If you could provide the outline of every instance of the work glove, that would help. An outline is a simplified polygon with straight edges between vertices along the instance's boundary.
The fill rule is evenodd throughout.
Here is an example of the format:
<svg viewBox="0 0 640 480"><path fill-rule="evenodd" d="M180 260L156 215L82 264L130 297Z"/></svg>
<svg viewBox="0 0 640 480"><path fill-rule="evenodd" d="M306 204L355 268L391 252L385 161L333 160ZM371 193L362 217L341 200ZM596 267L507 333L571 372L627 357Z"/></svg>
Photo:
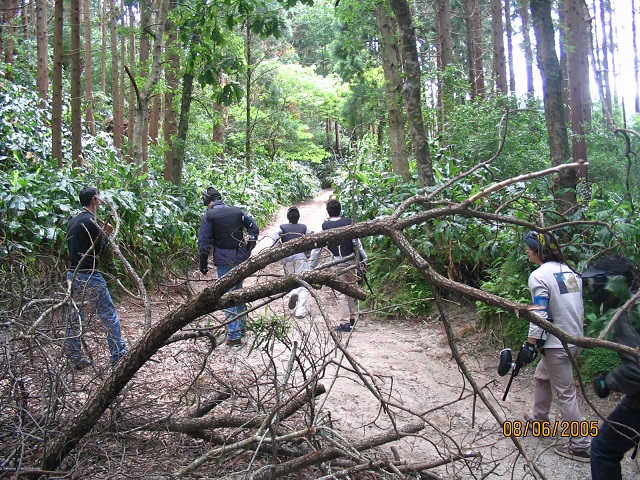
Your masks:
<svg viewBox="0 0 640 480"><path fill-rule="evenodd" d="M536 345L531 344L527 342L522 345L516 361L517 364L521 364L523 367L533 362L537 356L537 352Z"/></svg>
<svg viewBox="0 0 640 480"><path fill-rule="evenodd" d="M606 375L602 374L594 379L592 384L595 392L598 397L603 398L607 397L611 393L606 383Z"/></svg>

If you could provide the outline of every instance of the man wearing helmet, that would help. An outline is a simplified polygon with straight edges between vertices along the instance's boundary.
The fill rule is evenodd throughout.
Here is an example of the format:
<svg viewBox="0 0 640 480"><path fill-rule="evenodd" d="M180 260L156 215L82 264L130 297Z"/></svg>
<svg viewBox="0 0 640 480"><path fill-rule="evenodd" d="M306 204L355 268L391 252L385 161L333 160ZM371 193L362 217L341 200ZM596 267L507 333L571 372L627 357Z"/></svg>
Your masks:
<svg viewBox="0 0 640 480"><path fill-rule="evenodd" d="M615 480L622 479L621 462L626 452L638 446L640 427L640 365L635 357L627 354L620 354L621 364L611 371L596 378L593 382L594 391L601 398L606 398L612 391L624 393L622 400L609 415L591 444L591 474L593 480ZM640 283L640 272L635 264L626 258L615 255L598 261L582 274L588 285L589 297L602 313L610 309L617 309L623 306L630 293L635 293ZM638 302L620 314L613 327L613 341L634 348L640 347L639 317Z"/></svg>
<svg viewBox="0 0 640 480"><path fill-rule="evenodd" d="M208 258L212 245L214 250L213 257L213 262L217 269L218 278L222 277L233 268L249 258L251 250L255 247L259 233L259 229L256 223L241 208L233 206L227 206L222 200L221 194L212 186L202 192L203 203L207 208L198 231L199 265L200 272L205 275L208 273ZM226 345L232 347L240 347L242 343L241 338L246 327L246 315L239 316L246 310L245 304L225 309L227 321L227 336ZM248 241L244 241L244 230L248 231ZM242 288L242 282L231 289L234 290Z"/></svg>
<svg viewBox="0 0 640 480"><path fill-rule="evenodd" d="M280 225L278 229L272 236L274 243L279 241L283 244L309 234L309 232L306 225L298 223L300 216L298 208L294 206L288 209L287 216L289 223ZM303 318L307 314L306 303L309 291L303 286L291 290L288 305L290 310L296 309L294 314L297 319ZM301 252L289 256L283 259L284 270L286 275L292 275L299 274L308 270L309 266L308 260L306 254Z"/></svg>
<svg viewBox="0 0 640 480"><path fill-rule="evenodd" d="M583 336L583 323L584 313L581 278L569 267L563 261L558 244L549 234L530 231L524 237L528 259L539 267L530 274L528 282L534 305L539 308L534 312L571 336ZM532 322L529 329L527 342L523 345L523 365L530 363L536 358L539 349L543 356L536 369L534 377L533 405L530 413L525 414L525 420L531 422L537 421L548 422L551 403L555 396L563 422L579 422L583 420L577 400L570 355L576 356L579 348L570 344L567 352L559 339ZM589 440L586 436L571 437L568 444L556 446L554 450L558 455L584 462L589 462Z"/></svg>

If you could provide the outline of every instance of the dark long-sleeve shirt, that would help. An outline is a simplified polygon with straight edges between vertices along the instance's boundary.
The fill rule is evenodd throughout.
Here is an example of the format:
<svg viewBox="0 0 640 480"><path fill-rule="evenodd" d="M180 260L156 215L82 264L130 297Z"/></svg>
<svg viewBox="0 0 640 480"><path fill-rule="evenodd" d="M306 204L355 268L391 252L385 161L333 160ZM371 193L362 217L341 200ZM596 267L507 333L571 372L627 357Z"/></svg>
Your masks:
<svg viewBox="0 0 640 480"><path fill-rule="evenodd" d="M109 241L95 222L95 215L87 210L83 210L82 212L71 219L68 224L67 231L67 239L70 261L69 270L75 270L86 271L99 270L98 256ZM85 256L85 253L91 249L95 243L95 247Z"/></svg>

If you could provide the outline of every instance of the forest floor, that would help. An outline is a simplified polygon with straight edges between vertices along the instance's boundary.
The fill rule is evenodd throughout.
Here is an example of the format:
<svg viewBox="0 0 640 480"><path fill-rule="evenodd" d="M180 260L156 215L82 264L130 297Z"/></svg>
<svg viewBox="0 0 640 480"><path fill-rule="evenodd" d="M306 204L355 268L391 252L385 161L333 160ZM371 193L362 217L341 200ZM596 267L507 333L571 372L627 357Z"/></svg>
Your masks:
<svg viewBox="0 0 640 480"><path fill-rule="evenodd" d="M404 461L421 463L438 462L444 457L457 454L470 455L468 459L444 464L430 471L444 478L502 478L517 479L536 478L510 438L504 436L502 428L462 375L453 357L443 324L435 308L432 316L424 318L387 318L383 316L384 306L372 301L360 302L361 315L355 330L340 334L349 354L358 361L392 406L398 426L415 421L418 411L428 426L418 434L393 443L393 454L388 445L376 453L380 458L397 456ZM446 303L455 338L455 344L472 376L501 418L516 423L521 422L531 403L533 367L524 368L514 380L506 402L501 399L510 375L498 377L497 366L501 344L492 333L476 330L475 304L459 298L448 298ZM392 424L388 416L380 407L380 402L354 373L338 350L333 374L327 376L327 393L321 400L320 408L327 412L333 427L354 440L387 430ZM589 464L560 457L553 452L553 446L567 442L564 438L534 437L531 433L526 437L519 438L527 455L546 479L590 479ZM238 350L222 347L215 350L221 371L230 376L240 375L244 365L259 361L257 351L246 346ZM302 222L312 231L319 231L326 216L325 203L331 192L325 189L317 198L298 205ZM309 296L308 307L311 314L297 322L301 337L307 337L311 331L319 338L325 337L330 324L325 322L313 297ZM286 207L261 233L256 252L271 245L269 237L286 219ZM136 337L132 323L140 315L123 305L121 316L125 333ZM318 298L331 317L335 314L335 300L331 291L325 287L317 292ZM640 478L639 464L627 455L623 463L624 478ZM591 400L604 415L611 411L618 397L601 400L590 394ZM598 417L579 394L582 412L586 421L599 421ZM285 296L276 307L284 315L291 315ZM551 415L552 423L560 420L554 403ZM282 273L282 265L271 265L274 274ZM153 315L163 316L166 312L157 311ZM200 274L196 271L191 273L195 278Z"/></svg>

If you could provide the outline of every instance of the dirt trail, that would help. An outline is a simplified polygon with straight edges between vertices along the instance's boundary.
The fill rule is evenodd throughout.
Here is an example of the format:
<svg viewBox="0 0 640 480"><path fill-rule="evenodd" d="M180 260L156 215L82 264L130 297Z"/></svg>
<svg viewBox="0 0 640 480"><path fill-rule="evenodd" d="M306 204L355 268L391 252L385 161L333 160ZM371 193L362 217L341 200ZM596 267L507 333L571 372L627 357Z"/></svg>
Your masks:
<svg viewBox="0 0 640 480"><path fill-rule="evenodd" d="M437 312L424 319L387 319L375 313L368 302L359 302L362 315L354 331L340 336L348 351L377 389L377 394L390 403L394 421L400 427L416 420L419 412L428 425L418 434L395 443L400 458L406 461L426 463L469 452L481 455L482 460L457 461L431 470L445 478L498 478L521 479L534 478L510 439L504 437L502 428L478 398L458 370ZM299 350L333 352L334 363L322 380L328 392L317 399L316 411L324 414L324 423L352 440L364 438L391 428L390 416L380 408L380 401L353 372L353 368L333 346L328 330L335 324L335 298L330 290L325 287L313 293L329 313L329 319L323 318L314 298L310 296L308 301L309 315L302 320L294 320L284 297L251 313L250 320L277 315L291 320L291 332ZM456 345L473 377L504 420L519 422L530 405L533 369L525 367L514 381L507 401L501 401L509 377L499 377L496 372L499 348L492 334L476 332L474 327L476 318L474 305L459 299L448 299L449 315L456 337ZM277 342L269 346L274 363L258 349L249 348L256 338L249 334L247 346L236 351L226 347L215 348L209 359L209 365L219 381L228 381L230 385L264 365L264 372L278 363L278 373L285 370L292 352ZM567 441L560 438L536 438L530 435L521 439L529 457L548 479L590 479L589 465L560 457L553 453L553 445ZM332 191L325 190L315 199L299 204L301 220L310 230L319 231L326 216L325 204ZM278 215L261 233L256 253L272 245L269 236L286 220L287 207L283 207ZM274 263L247 282L266 281L282 273L282 266ZM167 355L156 368L172 377L180 366L175 357ZM640 478L638 463L626 457L623 463L624 478ZM612 409L617 398L601 400L592 395L592 399L605 415ZM582 412L587 421L598 421L597 417L580 396ZM163 316L170 307L156 297L154 316ZM393 458L388 446L377 451L378 458ZM123 307L123 313L132 320L140 315ZM552 422L559 420L555 406L550 415ZM199 283L204 287L210 276ZM309 365L309 372L317 366Z"/></svg>
<svg viewBox="0 0 640 480"><path fill-rule="evenodd" d="M433 461L450 453L476 452L482 456L484 462L455 463L436 469L445 478L533 478L511 440L503 436L503 430L480 400L473 396L471 388L459 372L451 353L443 327L438 318L389 320L365 312L352 334L343 334L342 341L348 342L348 351L360 364L392 404L398 426L416 419L412 412L431 412L424 415L430 425L418 435L397 443L401 458L408 461L424 462ZM503 402L502 396L509 377L499 377L496 372L499 346L490 346L489 334L474 332L475 308L464 301L450 303L450 317L457 336L457 346L473 376L504 420L520 422L531 401L533 368L525 368L514 381L507 400ZM380 410L380 402L356 378L347 362L343 362L347 369L341 367L324 400L323 408L329 412L333 427L349 434L354 438L367 436L392 426L388 416ZM531 435L521 439L529 457L548 479L590 479L589 465L560 457L553 453L553 446L568 441L563 438L536 438ZM325 203L332 192L325 189L317 198L298 205L301 215L300 223L305 223L311 231L319 231L326 216ZM326 336L326 327L314 300L309 297L310 316L298 325L303 335ZM640 478L638 463L627 457L623 462L624 478ZM286 220L287 208L283 208L278 216L260 235L269 236ZM324 287L319 294L324 306L333 312L334 300L330 291ZM598 421L597 417L580 396L582 411L586 421ZM611 410L614 400L602 401L593 396L597 406L605 415ZM271 245L269 239L261 239L256 251ZM560 420L554 405L551 414L552 423ZM381 451L380 455L392 458L391 451ZM341 355L336 353L336 362L342 361ZM360 302L360 309L366 309L364 302Z"/></svg>

